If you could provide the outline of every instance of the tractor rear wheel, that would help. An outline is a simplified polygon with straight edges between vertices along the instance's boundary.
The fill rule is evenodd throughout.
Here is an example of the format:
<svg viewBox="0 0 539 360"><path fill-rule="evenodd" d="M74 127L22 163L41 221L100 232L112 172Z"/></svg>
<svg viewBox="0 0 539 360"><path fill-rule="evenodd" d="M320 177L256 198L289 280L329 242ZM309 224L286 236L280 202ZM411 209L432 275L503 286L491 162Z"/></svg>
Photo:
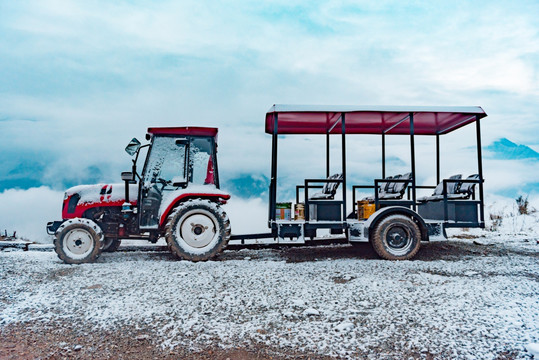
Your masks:
<svg viewBox="0 0 539 360"><path fill-rule="evenodd" d="M399 214L395 214L383 218L375 225L371 241L372 246L376 253L381 257L388 260L408 260L415 256L419 250L421 242L421 232L414 220L407 216Z"/></svg>
<svg viewBox="0 0 539 360"><path fill-rule="evenodd" d="M104 245L102 251L105 252L116 252L121 244L121 239L109 237L105 237L104 241Z"/></svg>
<svg viewBox="0 0 539 360"><path fill-rule="evenodd" d="M54 242L56 253L60 259L69 264L76 264L92 262L100 256L103 245L104 238L100 227L92 220L79 218L75 218L66 221L57 229Z"/></svg>
<svg viewBox="0 0 539 360"><path fill-rule="evenodd" d="M168 217L165 232L165 237L170 251L179 258L192 261L204 261L213 257L222 251L228 243L231 233L230 222L227 215L221 207L217 204L208 200L194 199L186 202L177 207Z"/></svg>

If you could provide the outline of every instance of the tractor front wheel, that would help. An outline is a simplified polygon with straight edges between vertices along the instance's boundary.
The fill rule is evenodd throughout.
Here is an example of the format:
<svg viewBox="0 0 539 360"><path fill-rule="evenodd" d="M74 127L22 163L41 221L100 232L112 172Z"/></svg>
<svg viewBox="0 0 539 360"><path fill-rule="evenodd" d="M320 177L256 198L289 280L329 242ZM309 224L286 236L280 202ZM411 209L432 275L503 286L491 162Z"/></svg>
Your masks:
<svg viewBox="0 0 539 360"><path fill-rule="evenodd" d="M76 264L92 262L100 256L102 250L104 238L100 227L92 220L79 218L75 218L66 221L57 229L54 242L56 252L61 260L69 264Z"/></svg>
<svg viewBox="0 0 539 360"><path fill-rule="evenodd" d="M169 248L173 254L182 259L193 261L204 261L213 257L222 251L228 243L231 233L230 222L227 215L221 207L217 204L208 200L198 199L194 199L186 202L177 207L168 217L165 232L165 237Z"/></svg>

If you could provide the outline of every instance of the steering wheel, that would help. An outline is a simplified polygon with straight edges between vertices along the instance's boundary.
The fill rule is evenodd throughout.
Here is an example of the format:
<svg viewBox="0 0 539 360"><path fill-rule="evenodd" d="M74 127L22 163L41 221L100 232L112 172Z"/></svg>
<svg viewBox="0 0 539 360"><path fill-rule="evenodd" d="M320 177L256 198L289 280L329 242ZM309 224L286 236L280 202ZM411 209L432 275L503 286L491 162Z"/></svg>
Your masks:
<svg viewBox="0 0 539 360"><path fill-rule="evenodd" d="M157 182L163 185L163 187L164 187L171 184L172 182L168 180L166 180L162 178L157 178Z"/></svg>

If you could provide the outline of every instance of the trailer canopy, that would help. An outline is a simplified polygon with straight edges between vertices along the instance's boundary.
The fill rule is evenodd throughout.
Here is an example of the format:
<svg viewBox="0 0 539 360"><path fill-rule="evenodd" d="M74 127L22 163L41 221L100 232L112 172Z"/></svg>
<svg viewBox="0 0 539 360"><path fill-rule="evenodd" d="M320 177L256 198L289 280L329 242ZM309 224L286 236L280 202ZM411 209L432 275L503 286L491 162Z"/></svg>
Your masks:
<svg viewBox="0 0 539 360"><path fill-rule="evenodd" d="M267 112L265 122L265 132L272 135L277 124L277 134L336 134L341 133L340 119L345 113L345 134L410 134L409 116L413 113L414 131L415 135L438 135L445 134L487 116L483 109L478 106L454 106L449 107L441 106L335 106L291 105L273 105Z"/></svg>

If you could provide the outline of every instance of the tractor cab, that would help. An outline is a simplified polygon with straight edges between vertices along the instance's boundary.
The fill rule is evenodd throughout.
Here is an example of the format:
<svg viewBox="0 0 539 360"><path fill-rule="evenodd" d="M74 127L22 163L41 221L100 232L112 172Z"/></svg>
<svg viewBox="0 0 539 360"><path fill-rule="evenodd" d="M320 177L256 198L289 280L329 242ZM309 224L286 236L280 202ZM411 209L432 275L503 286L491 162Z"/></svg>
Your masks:
<svg viewBox="0 0 539 360"><path fill-rule="evenodd" d="M143 145L136 138L131 141L124 150L133 157L132 170L121 174L124 184L107 184L81 185L66 190L62 211L62 221L54 221L47 224L47 231L55 236L55 249L60 258L68 263L80 263L93 261L104 251L110 252L117 250L122 239L143 239L155 242L161 237L165 238L170 249L178 257L195 261L211 258L225 247L230 237L230 224L227 216L221 207L231 196L220 190L217 163L217 129L198 127L169 127L165 128L149 128L147 136L148 144ZM148 148L141 174L137 171L137 164L143 148Z"/></svg>
<svg viewBox="0 0 539 360"><path fill-rule="evenodd" d="M217 128L185 127L181 128L149 128L147 137L150 141L148 152L141 175L135 171L139 153L143 146L133 144L141 144L134 138L126 148L126 152L136 156L133 162L133 171L128 173L122 173L122 179L127 182L136 182L137 176L140 182L139 187L138 202L139 225L141 230L157 229L161 223L162 216L167 207L179 196L196 192L204 192L215 190L219 187L216 152L217 152Z"/></svg>

